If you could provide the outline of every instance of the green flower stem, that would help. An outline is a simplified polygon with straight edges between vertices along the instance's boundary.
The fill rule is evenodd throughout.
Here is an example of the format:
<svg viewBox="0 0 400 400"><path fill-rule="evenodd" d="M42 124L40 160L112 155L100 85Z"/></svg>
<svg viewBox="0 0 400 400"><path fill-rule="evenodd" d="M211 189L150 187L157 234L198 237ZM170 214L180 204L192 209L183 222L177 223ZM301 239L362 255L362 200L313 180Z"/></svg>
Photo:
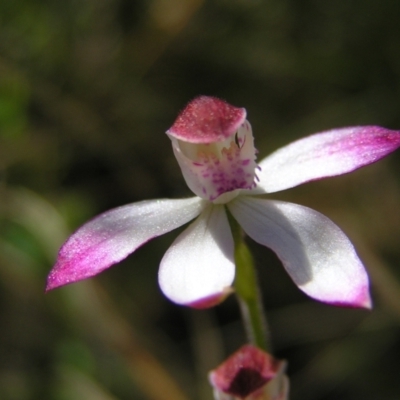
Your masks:
<svg viewBox="0 0 400 400"><path fill-rule="evenodd" d="M256 273L252 256L244 240L243 233L237 222L229 215L229 219L233 234L235 246L236 277L234 286L239 303L243 320L248 338L251 343L266 351L270 351L269 337L265 315L263 309Z"/></svg>

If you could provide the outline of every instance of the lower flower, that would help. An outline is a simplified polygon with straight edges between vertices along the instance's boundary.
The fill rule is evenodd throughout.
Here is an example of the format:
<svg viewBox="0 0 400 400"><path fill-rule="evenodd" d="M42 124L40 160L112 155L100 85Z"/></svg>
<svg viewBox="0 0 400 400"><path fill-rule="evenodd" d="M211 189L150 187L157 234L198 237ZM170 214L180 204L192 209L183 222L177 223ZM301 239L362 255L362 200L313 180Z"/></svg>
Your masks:
<svg viewBox="0 0 400 400"><path fill-rule="evenodd" d="M209 380L214 389L214 396L215 400L287 400L289 392L289 380L285 374L286 362L281 360L277 360L267 353L251 345L245 345L236 352L209 374Z"/></svg>

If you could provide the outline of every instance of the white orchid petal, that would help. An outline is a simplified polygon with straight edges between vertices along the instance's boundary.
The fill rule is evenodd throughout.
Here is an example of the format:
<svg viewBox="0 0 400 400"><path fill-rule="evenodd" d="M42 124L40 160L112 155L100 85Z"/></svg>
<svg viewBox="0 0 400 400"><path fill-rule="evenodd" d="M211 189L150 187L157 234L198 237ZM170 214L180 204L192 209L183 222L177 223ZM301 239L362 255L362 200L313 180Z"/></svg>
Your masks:
<svg viewBox="0 0 400 400"><path fill-rule="evenodd" d="M351 243L344 233L331 221L326 217L319 213L306 207L290 203L244 197L239 197L228 205L229 209L248 235L255 241L272 249L278 256L289 274L298 287L311 297L324 302L342 305L370 307L368 276Z"/></svg>
<svg viewBox="0 0 400 400"><path fill-rule="evenodd" d="M276 151L259 163L261 171L257 173L259 180L254 193L261 192L270 193L290 188L306 182L347 173L359 168L377 161L397 149L400 145L400 132L386 129L376 126L360 126L332 130L312 135L294 142Z"/></svg>
<svg viewBox="0 0 400 400"><path fill-rule="evenodd" d="M159 285L166 296L176 303L202 308L216 304L225 296L233 281L235 272L233 239L228 221L223 206L219 205L210 205L174 242L164 256L161 262L159 274Z"/></svg>
<svg viewBox="0 0 400 400"><path fill-rule="evenodd" d="M204 201L196 197L195 198L171 200L167 199L145 201L131 204L114 209L102 214L85 224L70 237L60 250L57 261L48 278L47 290L78 281L95 275L125 258L139 247L151 239L166 233L188 222L199 215L204 206Z"/></svg>

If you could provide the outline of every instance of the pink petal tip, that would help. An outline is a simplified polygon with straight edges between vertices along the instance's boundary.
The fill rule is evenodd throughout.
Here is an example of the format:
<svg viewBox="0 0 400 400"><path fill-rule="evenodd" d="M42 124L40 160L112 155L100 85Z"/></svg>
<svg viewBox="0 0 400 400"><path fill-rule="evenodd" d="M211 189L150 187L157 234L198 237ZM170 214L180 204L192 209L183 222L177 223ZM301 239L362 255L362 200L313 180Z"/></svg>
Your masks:
<svg viewBox="0 0 400 400"><path fill-rule="evenodd" d="M338 302L340 301L333 302L329 302L330 305L345 307L354 308L359 308L372 309L373 306L368 286L362 288L361 289L351 300L344 302Z"/></svg>
<svg viewBox="0 0 400 400"><path fill-rule="evenodd" d="M201 299L186 305L186 306L197 309L204 309L216 306L217 305L224 301L232 292L233 294L233 288L231 287L227 287L220 293Z"/></svg>
<svg viewBox="0 0 400 400"><path fill-rule="evenodd" d="M59 252L56 264L50 272L47 281L46 292L62 286L80 281L95 276L112 265L120 261L130 254L134 249L127 250L112 241L102 241L102 236L93 231L88 232L81 229L72 235L62 247Z"/></svg>

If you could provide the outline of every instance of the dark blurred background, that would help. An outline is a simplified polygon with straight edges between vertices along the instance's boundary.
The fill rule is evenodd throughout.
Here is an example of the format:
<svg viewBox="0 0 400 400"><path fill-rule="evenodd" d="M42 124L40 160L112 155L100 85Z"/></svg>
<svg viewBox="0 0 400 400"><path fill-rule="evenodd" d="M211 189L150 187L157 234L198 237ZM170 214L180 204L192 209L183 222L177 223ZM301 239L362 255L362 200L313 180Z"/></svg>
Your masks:
<svg viewBox="0 0 400 400"><path fill-rule="evenodd" d="M93 279L44 294L45 281L60 245L74 229L91 217L109 208L143 199L190 196L164 133L188 101L199 94L214 95L247 109L261 157L299 137L336 127L370 123L400 129L400 2L395 0L68 0L4 0L0 2L0 400L159 400L212 399L206 373L246 341L234 296L213 310L197 311L176 306L163 297L157 285L158 264L177 231L154 240L119 265ZM400 398L400 170L400 153L349 175L307 184L274 197L307 205L329 216L349 235L370 273L375 306L372 311L335 308L309 300L293 284L272 252L249 241L257 263L276 356L289 360L292 400L395 400Z"/></svg>

